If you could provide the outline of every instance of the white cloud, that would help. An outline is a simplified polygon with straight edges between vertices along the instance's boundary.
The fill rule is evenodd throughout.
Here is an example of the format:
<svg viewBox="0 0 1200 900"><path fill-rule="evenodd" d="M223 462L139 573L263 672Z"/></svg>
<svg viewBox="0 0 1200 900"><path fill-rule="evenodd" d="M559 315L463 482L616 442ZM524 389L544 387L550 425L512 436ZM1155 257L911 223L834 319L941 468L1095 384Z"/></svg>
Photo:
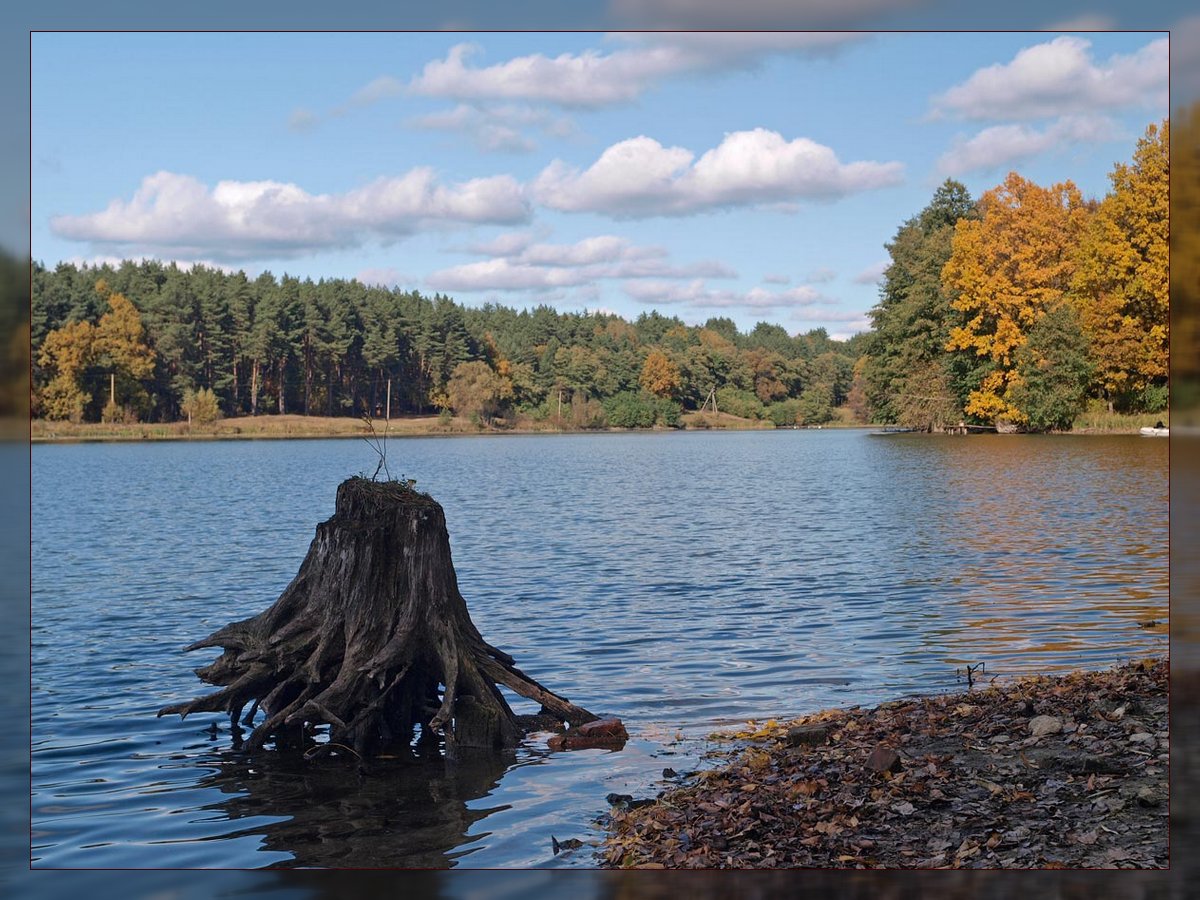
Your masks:
<svg viewBox="0 0 1200 900"><path fill-rule="evenodd" d="M881 280L886 270L890 264L890 260L882 260L867 267L854 276L852 281L857 284L876 284Z"/></svg>
<svg viewBox="0 0 1200 900"><path fill-rule="evenodd" d="M399 80L391 76L380 76L361 88L352 95L347 105L354 106L366 106L393 97L402 96L405 92L405 85Z"/></svg>
<svg viewBox="0 0 1200 900"><path fill-rule="evenodd" d="M694 161L694 153L682 147L665 147L645 135L626 140L608 147L591 167L581 171L556 159L531 183L532 196L541 204L557 210L601 212L620 217L684 215L710 209L769 204L798 199L829 199L899 183L904 166L897 162L840 162L832 149L802 137L788 142L779 133L761 128L727 134L722 143Z"/></svg>
<svg viewBox="0 0 1200 900"><path fill-rule="evenodd" d="M190 271L197 268L218 270L227 274L234 274L240 268L208 260L179 259L144 255L137 257L100 254L87 257L74 256L61 259L59 262L81 268L99 268L105 266L116 269L121 267L126 262L141 264L148 262L155 262L168 266L173 265L182 271Z"/></svg>
<svg viewBox="0 0 1200 900"><path fill-rule="evenodd" d="M853 27L873 16L921 5L928 0L746 0L733 4L723 0L610 0L609 7L611 14L620 21L639 24L678 27L727 28L780 27L786 28Z"/></svg>
<svg viewBox="0 0 1200 900"><path fill-rule="evenodd" d="M836 277L837 272L827 267L820 267L809 274L807 280L811 283L825 283L831 281Z"/></svg>
<svg viewBox="0 0 1200 900"><path fill-rule="evenodd" d="M448 186L439 184L431 168L421 167L397 177L383 178L341 194L310 194L293 183L221 181L211 188L194 177L163 171L147 176L129 200L115 199L102 211L80 215L60 215L51 219L51 230L61 237L125 251L146 251L233 260L270 256L288 256L330 248L352 246L371 238L389 240L418 229L458 223L512 223L528 219L530 212L521 187L510 175L478 179Z"/></svg>
<svg viewBox="0 0 1200 900"><path fill-rule="evenodd" d="M454 107L414 117L407 121L410 126L421 129L454 132L468 135L481 150L527 152L536 149L537 143L525 134L523 129L535 129L546 135L558 138L569 137L577 133L574 124L567 118L553 115L547 110L528 106L507 104L495 105L460 103Z"/></svg>
<svg viewBox="0 0 1200 900"><path fill-rule="evenodd" d="M956 176L970 172L995 170L1049 151L1080 143L1101 143L1120 139L1123 133L1114 122L1104 117L1065 117L1043 129L1013 124L989 127L968 139L961 138L939 159L938 168L941 175Z"/></svg>
<svg viewBox="0 0 1200 900"><path fill-rule="evenodd" d="M680 34L664 33L616 36L632 46L609 52L594 50L550 56L534 53L486 66L472 66L470 59L481 52L478 46L465 43L452 47L445 58L429 61L408 86L414 94L465 101L521 101L575 108L596 108L632 102L664 78L690 72L707 71L751 66L768 54L826 51L861 37L851 33L822 32L794 33L766 34Z"/></svg>
<svg viewBox="0 0 1200 900"><path fill-rule="evenodd" d="M491 257L503 257L514 256L520 253L536 241L539 236L529 231L512 231L502 233L488 241L478 242L469 245L464 249L468 252Z"/></svg>
<svg viewBox="0 0 1200 900"><path fill-rule="evenodd" d="M672 279L705 277L716 278L736 277L736 273L717 261L703 261L682 265L672 264L664 247L637 246L625 238L609 235L590 237L572 244L530 243L526 233L514 233L507 241L504 235L490 244L496 258L463 264L434 272L425 280L434 289L461 292L474 292L494 290L515 291L544 291L553 289L588 285L604 279L632 279L649 278Z"/></svg>
<svg viewBox="0 0 1200 900"><path fill-rule="evenodd" d="M767 274L763 276L763 283L772 284L786 285L791 283L791 277L784 274Z"/></svg>
<svg viewBox="0 0 1200 900"><path fill-rule="evenodd" d="M1063 36L1023 49L1009 63L993 65L976 71L964 83L954 86L933 100L934 115L947 113L970 119L1029 119L1121 108L1166 106L1168 82L1168 39L1155 39L1130 55L1114 55L1102 63L1092 59L1090 40L1077 36Z"/></svg>
<svg viewBox="0 0 1200 900"><path fill-rule="evenodd" d="M751 311L777 310L811 304L821 299L821 294L813 287L803 286L777 291L756 287L746 291L710 288L701 278L685 283L652 280L627 282L622 286L626 294L636 301L649 305L681 305L691 308L714 309L741 309Z"/></svg>

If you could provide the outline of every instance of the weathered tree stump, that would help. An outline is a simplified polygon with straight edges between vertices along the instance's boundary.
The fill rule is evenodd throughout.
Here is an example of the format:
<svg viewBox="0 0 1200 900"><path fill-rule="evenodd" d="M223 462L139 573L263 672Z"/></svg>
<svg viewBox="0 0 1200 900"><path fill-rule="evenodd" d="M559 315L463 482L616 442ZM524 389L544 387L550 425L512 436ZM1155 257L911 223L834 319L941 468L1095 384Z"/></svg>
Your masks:
<svg viewBox="0 0 1200 900"><path fill-rule="evenodd" d="M514 666L512 657L485 642L472 622L457 585L443 509L437 502L405 483L352 478L338 486L334 516L321 524L296 577L272 606L255 617L229 624L185 649L224 648L221 656L195 674L222 690L191 701L166 707L158 713L227 712L235 726L246 704L253 704L246 725L261 708L264 717L245 742L254 751L272 740L277 748L299 744L311 726L330 725L329 742L349 746L363 759L386 747L409 747L418 726L423 737L443 732L449 756L461 747L492 748L516 745L523 735L522 718L542 726L548 721L578 725L598 718L537 683ZM496 686L501 685L542 705L537 717L516 716Z"/></svg>

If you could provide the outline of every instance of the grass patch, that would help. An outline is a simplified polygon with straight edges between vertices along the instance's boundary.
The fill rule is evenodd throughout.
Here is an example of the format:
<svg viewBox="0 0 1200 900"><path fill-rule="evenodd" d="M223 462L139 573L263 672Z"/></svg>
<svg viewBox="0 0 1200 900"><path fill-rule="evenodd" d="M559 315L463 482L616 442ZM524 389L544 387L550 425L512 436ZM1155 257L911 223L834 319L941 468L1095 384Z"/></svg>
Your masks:
<svg viewBox="0 0 1200 900"><path fill-rule="evenodd" d="M1167 410L1155 413L1125 413L1109 412L1105 403L1100 400L1091 400L1086 410L1074 421L1072 431L1076 433L1137 433L1140 428L1153 426L1160 422L1169 426L1169 414Z"/></svg>

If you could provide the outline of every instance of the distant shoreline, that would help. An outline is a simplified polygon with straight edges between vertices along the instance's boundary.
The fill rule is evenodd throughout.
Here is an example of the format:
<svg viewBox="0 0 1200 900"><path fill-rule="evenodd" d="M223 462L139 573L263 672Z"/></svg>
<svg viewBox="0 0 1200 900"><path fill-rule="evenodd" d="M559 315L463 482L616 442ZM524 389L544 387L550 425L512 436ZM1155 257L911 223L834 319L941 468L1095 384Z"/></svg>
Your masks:
<svg viewBox="0 0 1200 900"><path fill-rule="evenodd" d="M363 439L371 434L362 420L345 417L311 417L299 415L268 415L220 420L204 426L189 426L185 423L83 424L31 420L29 436L31 444L144 442L149 441L301 440L340 438ZM559 428L550 423L523 424L510 427L479 427L460 417L445 422L434 416L396 418L386 425L389 438L426 437L458 437L543 434L656 433L687 431L794 430L790 428L775 428L768 422L735 417L723 413L718 416L685 413L680 428L617 428L585 429L569 427ZM1065 434L1101 435L1136 434L1143 423L1139 421L1107 427L1081 427ZM879 430L882 426L857 423L845 419L817 426L798 426L796 430ZM375 422L375 430L382 435L385 423Z"/></svg>

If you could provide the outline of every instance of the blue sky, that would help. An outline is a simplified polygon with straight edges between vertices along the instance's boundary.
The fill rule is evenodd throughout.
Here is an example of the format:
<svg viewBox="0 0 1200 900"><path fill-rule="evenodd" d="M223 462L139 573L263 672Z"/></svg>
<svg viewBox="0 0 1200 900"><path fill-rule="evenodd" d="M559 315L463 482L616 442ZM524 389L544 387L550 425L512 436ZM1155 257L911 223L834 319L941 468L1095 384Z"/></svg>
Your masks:
<svg viewBox="0 0 1200 900"><path fill-rule="evenodd" d="M798 332L820 326L841 337L862 329L877 292L873 277L900 222L923 207L942 177L957 176L977 196L1013 169L1044 184L1071 177L1087 195L1102 196L1113 162L1127 159L1146 125L1167 115L1165 34L1148 33L630 35L626 34L107 34L34 34L31 49L31 250L45 264L145 256L315 277L349 277L450 295L463 302L610 310L631 318L652 307L692 322L727 314L745 329L764 319Z"/></svg>

